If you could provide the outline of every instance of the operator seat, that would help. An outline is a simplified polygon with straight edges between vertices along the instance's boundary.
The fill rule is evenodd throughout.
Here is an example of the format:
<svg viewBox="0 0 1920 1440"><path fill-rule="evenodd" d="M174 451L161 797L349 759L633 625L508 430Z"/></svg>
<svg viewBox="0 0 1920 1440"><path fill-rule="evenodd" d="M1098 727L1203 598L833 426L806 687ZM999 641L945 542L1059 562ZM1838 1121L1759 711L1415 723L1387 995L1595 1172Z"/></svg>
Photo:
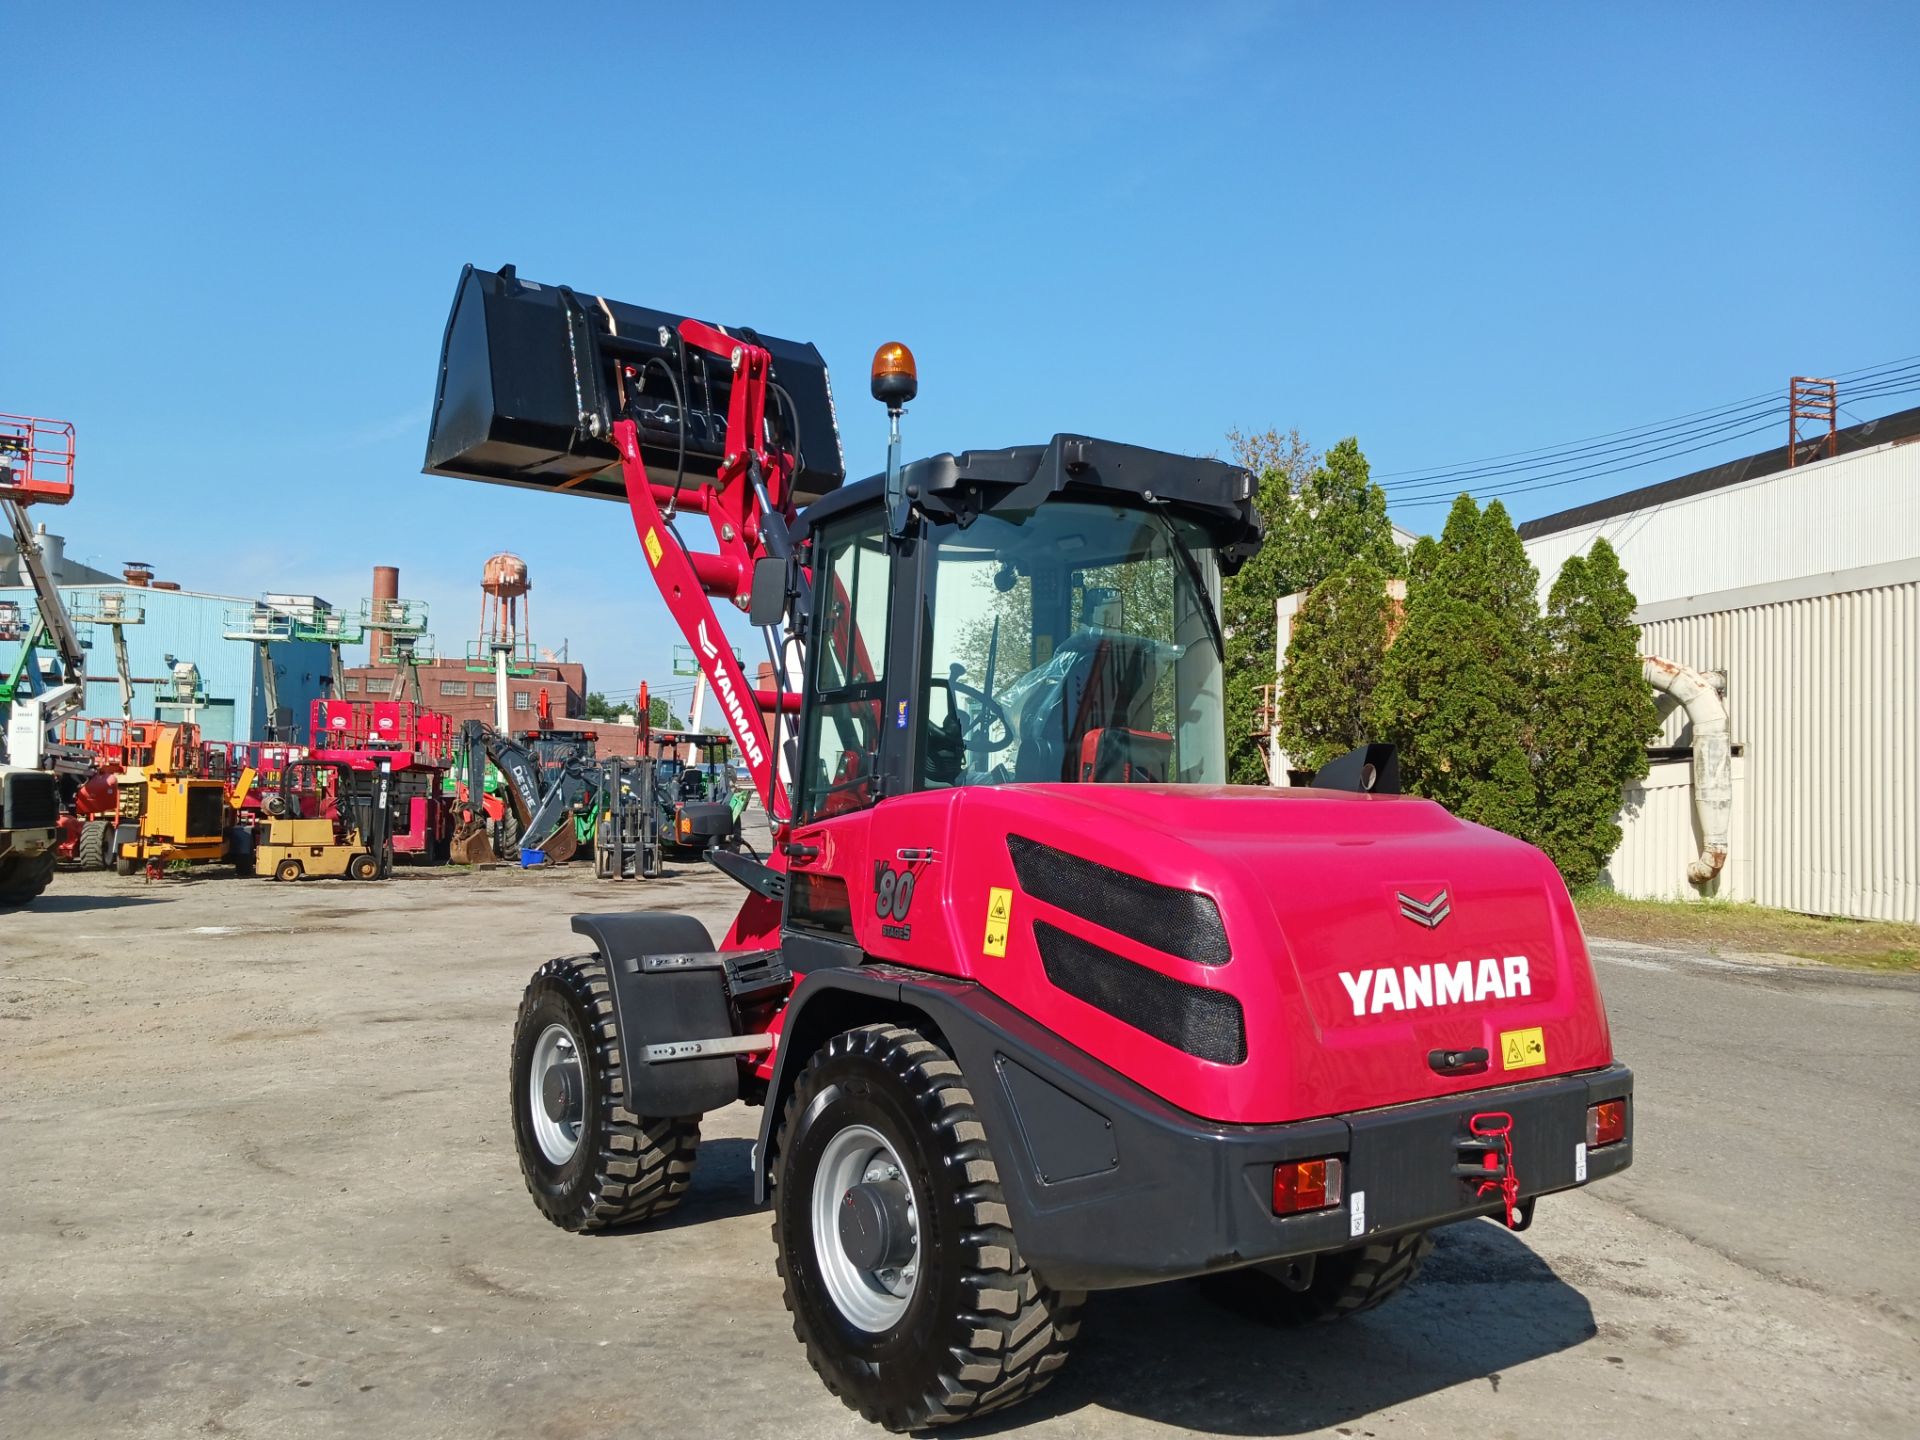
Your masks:
<svg viewBox="0 0 1920 1440"><path fill-rule="evenodd" d="M1061 648L1076 650L1076 657L1053 693L1024 719L1014 779L1025 782L1078 781L1084 737L1093 732L1110 729L1152 732L1153 694L1161 665L1152 640L1113 631L1082 631L1069 638Z"/></svg>

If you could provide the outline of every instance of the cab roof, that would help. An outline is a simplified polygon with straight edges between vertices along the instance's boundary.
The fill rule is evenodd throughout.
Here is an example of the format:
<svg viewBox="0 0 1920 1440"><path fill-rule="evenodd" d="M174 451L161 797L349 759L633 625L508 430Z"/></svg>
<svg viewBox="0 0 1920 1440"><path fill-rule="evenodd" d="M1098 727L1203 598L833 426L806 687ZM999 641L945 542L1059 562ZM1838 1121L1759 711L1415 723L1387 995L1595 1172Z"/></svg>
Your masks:
<svg viewBox="0 0 1920 1440"><path fill-rule="evenodd" d="M905 464L902 474L909 498L931 517L967 523L981 511L1030 509L1069 489L1092 499L1102 494L1168 504L1204 521L1220 535L1223 562L1230 571L1259 549L1263 525L1253 503L1254 479L1245 469L1221 461L1171 453L1064 432L1045 444L938 454ZM810 505L800 516L800 533L883 499L885 475L874 475L846 485Z"/></svg>

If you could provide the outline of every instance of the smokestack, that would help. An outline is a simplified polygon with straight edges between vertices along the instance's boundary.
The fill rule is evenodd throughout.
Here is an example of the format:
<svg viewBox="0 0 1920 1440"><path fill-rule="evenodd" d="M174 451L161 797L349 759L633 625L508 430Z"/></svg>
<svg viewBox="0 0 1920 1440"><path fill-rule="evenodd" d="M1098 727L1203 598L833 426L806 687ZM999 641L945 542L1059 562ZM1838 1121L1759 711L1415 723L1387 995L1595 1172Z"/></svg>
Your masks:
<svg viewBox="0 0 1920 1440"><path fill-rule="evenodd" d="M372 586L373 613L377 620L385 617L388 603L398 598L399 573L396 566L374 566ZM392 637L385 631L373 630L370 643L369 664L376 665L385 663L391 651Z"/></svg>
<svg viewBox="0 0 1920 1440"><path fill-rule="evenodd" d="M51 578L57 582L64 580L64 540L61 536L49 533L45 523L41 522L37 527L35 538L41 552L42 560Z"/></svg>
<svg viewBox="0 0 1920 1440"><path fill-rule="evenodd" d="M151 585L154 573L152 567L141 562L125 562L123 570L123 578L128 585L139 588L146 588Z"/></svg>

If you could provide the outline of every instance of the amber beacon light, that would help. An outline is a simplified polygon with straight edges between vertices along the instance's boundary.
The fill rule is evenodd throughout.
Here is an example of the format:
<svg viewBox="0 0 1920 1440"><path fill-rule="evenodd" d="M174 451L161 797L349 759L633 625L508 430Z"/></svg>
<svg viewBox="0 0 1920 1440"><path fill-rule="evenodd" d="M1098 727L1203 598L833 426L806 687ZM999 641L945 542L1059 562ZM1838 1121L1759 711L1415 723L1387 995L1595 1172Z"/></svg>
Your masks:
<svg viewBox="0 0 1920 1440"><path fill-rule="evenodd" d="M889 410L896 412L917 394L917 370L912 352L904 343L888 342L879 347L874 354L871 371L871 394L886 405Z"/></svg>

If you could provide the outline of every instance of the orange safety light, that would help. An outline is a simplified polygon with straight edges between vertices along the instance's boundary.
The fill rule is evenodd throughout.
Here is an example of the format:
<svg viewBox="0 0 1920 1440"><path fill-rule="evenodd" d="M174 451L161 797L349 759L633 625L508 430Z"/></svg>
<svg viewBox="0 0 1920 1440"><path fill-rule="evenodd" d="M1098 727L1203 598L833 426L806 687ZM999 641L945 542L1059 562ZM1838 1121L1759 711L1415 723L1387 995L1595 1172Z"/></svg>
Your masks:
<svg viewBox="0 0 1920 1440"><path fill-rule="evenodd" d="M1272 1193L1272 1210L1277 1215L1295 1214L1339 1204L1343 1197L1343 1161L1336 1156L1322 1159L1280 1163L1275 1166Z"/></svg>
<svg viewBox="0 0 1920 1440"><path fill-rule="evenodd" d="M1624 1139L1626 1123L1626 1100L1620 1099L1593 1105L1588 1108L1586 1122L1586 1143L1590 1149L1615 1143Z"/></svg>
<svg viewBox="0 0 1920 1440"><path fill-rule="evenodd" d="M871 369L871 392L874 398L885 403L890 411L896 411L917 395L917 368L912 352L903 342L886 342L875 351Z"/></svg>

